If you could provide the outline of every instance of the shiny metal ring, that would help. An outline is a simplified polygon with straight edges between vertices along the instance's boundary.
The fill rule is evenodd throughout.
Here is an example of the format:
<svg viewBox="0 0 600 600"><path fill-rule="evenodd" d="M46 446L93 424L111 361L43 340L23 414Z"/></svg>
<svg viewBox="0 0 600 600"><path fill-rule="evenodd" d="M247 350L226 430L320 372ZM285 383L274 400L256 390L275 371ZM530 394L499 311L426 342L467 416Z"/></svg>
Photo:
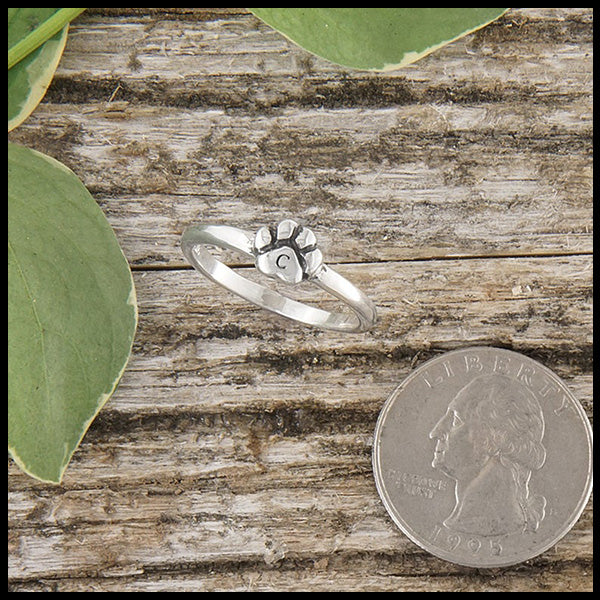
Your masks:
<svg viewBox="0 0 600 600"><path fill-rule="evenodd" d="M372 328L377 319L376 310L372 301L350 282L324 263L314 232L287 218L273 227L262 227L254 234L226 225L199 224L188 228L182 235L182 251L189 262L206 277L255 305L301 323L323 329L345 332L362 332ZM292 286L305 282L309 282L332 294L350 308L351 312L330 312L289 298L272 289L245 278L215 258L205 246L213 246L238 252L254 261L257 269L266 276L278 279Z"/></svg>

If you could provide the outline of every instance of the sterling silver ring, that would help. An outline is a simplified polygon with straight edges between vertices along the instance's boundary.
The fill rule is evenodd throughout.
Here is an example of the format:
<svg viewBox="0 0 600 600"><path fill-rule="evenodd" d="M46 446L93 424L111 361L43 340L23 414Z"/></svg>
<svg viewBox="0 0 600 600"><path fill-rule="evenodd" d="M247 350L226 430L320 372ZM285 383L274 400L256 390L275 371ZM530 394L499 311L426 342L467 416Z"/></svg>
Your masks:
<svg viewBox="0 0 600 600"><path fill-rule="evenodd" d="M186 229L182 237L182 251L189 262L206 277L248 301L263 308L293 320L322 329L346 332L362 332L371 328L377 320L376 310L373 302L351 283L323 262L323 256L317 245L316 237L312 231L290 219L285 219L276 226L260 228L254 235L234 227L220 225L200 224ZM272 289L245 278L215 258L211 252L204 247L208 245L235 251L254 260L257 269L266 276L280 280L290 285L296 285L304 281L312 283L335 296L349 307L353 312L330 312L289 298Z"/></svg>

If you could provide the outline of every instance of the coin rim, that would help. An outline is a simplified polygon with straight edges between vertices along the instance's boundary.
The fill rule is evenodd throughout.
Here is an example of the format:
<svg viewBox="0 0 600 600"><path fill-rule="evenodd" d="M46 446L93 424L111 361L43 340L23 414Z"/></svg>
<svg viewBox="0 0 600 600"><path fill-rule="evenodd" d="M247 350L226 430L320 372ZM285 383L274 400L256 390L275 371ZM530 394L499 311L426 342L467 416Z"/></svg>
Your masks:
<svg viewBox="0 0 600 600"><path fill-rule="evenodd" d="M508 349L489 346L470 346L465 348L449 351L426 361L414 369L393 391L384 404L378 417L374 433L372 455L372 465L375 483L378 493L386 510L396 525L411 541L424 550L437 557L452 563L464 566L482 568L494 568L510 566L524 562L538 556L552 547L570 531L581 515L590 497L593 485L593 434L590 422L581 404L564 382L558 375L540 362L525 355ZM583 493L567 525L562 528L559 534L552 538L550 542L521 559L507 561L488 564L483 565L468 561L458 560L449 552L428 547L426 541L420 540L398 513L388 496L382 476L380 461L380 451L381 431L386 417L396 398L400 393L426 366L431 365L443 359L447 359L449 355L455 355L482 350L508 354L532 361L553 379L558 381L574 404L583 422L587 437L589 453L587 478Z"/></svg>

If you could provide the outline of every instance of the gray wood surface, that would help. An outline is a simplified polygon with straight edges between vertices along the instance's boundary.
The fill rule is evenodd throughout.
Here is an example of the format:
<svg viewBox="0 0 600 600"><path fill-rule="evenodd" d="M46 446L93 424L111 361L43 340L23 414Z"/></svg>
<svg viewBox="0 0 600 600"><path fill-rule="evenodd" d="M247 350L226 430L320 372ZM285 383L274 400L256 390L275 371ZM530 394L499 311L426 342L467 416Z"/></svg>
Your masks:
<svg viewBox="0 0 600 600"><path fill-rule="evenodd" d="M442 352L471 345L500 345L536 358L561 376L592 415L592 9L513 9L499 21L400 71L378 74L347 70L307 54L242 9L114 9L90 9L72 24L65 53L43 104L8 138L52 155L74 170L102 206L133 268L141 316L133 354L117 391L90 428L59 487L43 484L23 475L9 458L9 590L23 591L592 591L592 504L571 531L553 549L525 563L504 569L472 569L447 563L422 551L395 528L377 496L371 469L372 436L378 413L390 393L418 364ZM285 217L298 218L316 231L328 263L362 287L379 306L382 321L372 333L345 335L306 329L259 311L202 278L186 264L178 246L182 230L199 219L251 229ZM333 307L334 301L307 287L298 297ZM225 257L250 276L252 269L238 258Z"/></svg>

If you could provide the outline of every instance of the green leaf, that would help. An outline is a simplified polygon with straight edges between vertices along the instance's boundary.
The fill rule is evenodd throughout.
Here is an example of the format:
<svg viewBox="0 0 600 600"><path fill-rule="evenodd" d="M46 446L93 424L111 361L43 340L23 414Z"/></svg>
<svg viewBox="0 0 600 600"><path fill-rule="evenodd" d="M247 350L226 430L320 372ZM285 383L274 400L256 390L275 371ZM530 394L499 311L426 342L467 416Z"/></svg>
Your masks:
<svg viewBox="0 0 600 600"><path fill-rule="evenodd" d="M8 26L7 33L9 54L19 44L33 32L43 23L59 12L60 8L8 8Z"/></svg>
<svg viewBox="0 0 600 600"><path fill-rule="evenodd" d="M386 71L402 67L416 61L437 49L488 24L503 14L508 8L249 8L255 15L297 44L316 55L346 67L368 70Z"/></svg>
<svg viewBox="0 0 600 600"><path fill-rule="evenodd" d="M85 9L57 8L8 8L8 132L22 123L31 113L43 98L56 70L66 42L68 22Z"/></svg>
<svg viewBox="0 0 600 600"><path fill-rule="evenodd" d="M13 66L64 28L68 23L86 9L84 8L8 8L8 69L10 70Z"/></svg>
<svg viewBox="0 0 600 600"><path fill-rule="evenodd" d="M18 63L8 71L8 132L18 126L32 113L44 96L51 82L61 57L66 42L68 26Z"/></svg>
<svg viewBox="0 0 600 600"><path fill-rule="evenodd" d="M9 451L22 469L38 479L58 483L74 452L95 416L113 392L128 361L137 322L135 291L129 266L103 213L79 179L61 163L35 151L8 143L8 380L8 425Z"/></svg>

